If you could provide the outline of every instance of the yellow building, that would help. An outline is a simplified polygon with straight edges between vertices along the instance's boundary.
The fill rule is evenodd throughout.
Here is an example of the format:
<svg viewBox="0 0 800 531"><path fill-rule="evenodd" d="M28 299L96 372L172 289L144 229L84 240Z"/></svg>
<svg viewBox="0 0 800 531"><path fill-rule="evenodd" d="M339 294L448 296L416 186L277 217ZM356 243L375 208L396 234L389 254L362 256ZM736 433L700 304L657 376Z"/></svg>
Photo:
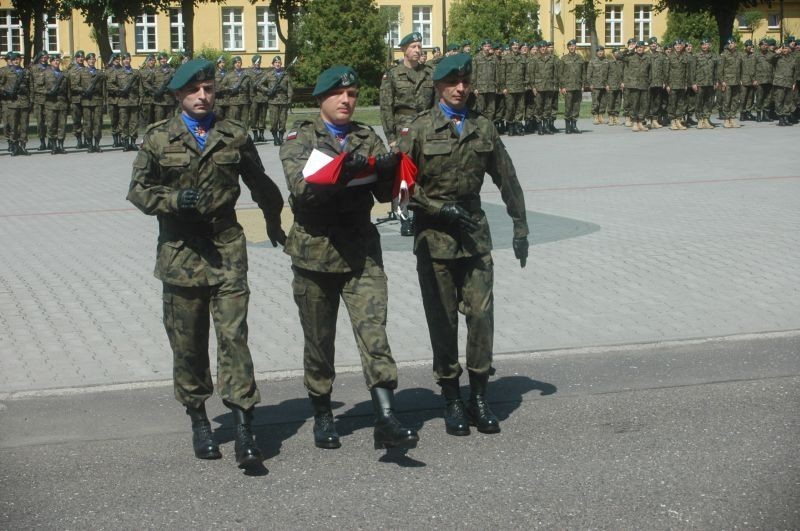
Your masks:
<svg viewBox="0 0 800 531"><path fill-rule="evenodd" d="M254 53L262 54L268 63L272 55L284 54L284 46L279 40L275 18L269 13L266 1L229 0L223 4L202 2L195 10L194 33L195 49L210 47L224 50L244 57L246 66ZM109 20L112 49L121 50L120 33L125 35L126 49L135 56L134 63L139 64L147 54L163 51L176 52L184 48L184 26L177 2L176 7L164 13L143 14L124 25L124 32L113 18ZM637 0L597 0L601 12L596 23L598 38L602 45L624 45L629 37L646 40L652 36L661 37L666 29L666 12L655 12L655 1ZM395 43L394 56L401 57L396 45L405 34L416 30L423 35L423 47L430 51L434 46L443 47L446 37L443 27L452 0L376 0L379 6L393 9L397 17L386 37L387 42ZM591 44L588 28L574 13L576 0L539 0L539 29L543 38L554 41L557 52L564 53L568 39L576 39L581 47L588 48ZM42 37L46 50L71 56L77 50L98 51L90 29L77 10L69 20L58 20L53 16L49 17ZM800 34L800 0L785 0L758 7L768 18L752 33L755 40L766 35L777 39L786 34ZM0 52L22 51L22 34L19 19L9 0L0 0ZM737 21L736 27L745 39L751 37L750 29L740 28ZM285 34L286 24L281 19L281 29Z"/></svg>

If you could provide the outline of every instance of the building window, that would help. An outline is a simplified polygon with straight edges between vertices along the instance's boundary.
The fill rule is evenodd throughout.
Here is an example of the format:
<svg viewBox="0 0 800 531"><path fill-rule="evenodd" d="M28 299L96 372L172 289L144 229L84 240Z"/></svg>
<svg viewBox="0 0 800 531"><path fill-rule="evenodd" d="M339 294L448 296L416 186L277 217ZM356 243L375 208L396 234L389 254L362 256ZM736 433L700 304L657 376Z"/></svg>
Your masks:
<svg viewBox="0 0 800 531"><path fill-rule="evenodd" d="M635 32L637 40L646 41L651 38L652 7L648 5L635 5L635 12L634 20L635 28Z"/></svg>
<svg viewBox="0 0 800 531"><path fill-rule="evenodd" d="M431 14L432 10L432 6L412 6L412 31L420 33L422 36L422 47L432 47L432 18Z"/></svg>
<svg viewBox="0 0 800 531"><path fill-rule="evenodd" d="M605 39L607 45L622 45L622 29L623 25L622 16L622 6L606 6L605 13Z"/></svg>
<svg viewBox="0 0 800 531"><path fill-rule="evenodd" d="M387 33L385 36L385 40L386 44L395 48L399 48L400 34L400 6L380 6L379 8L384 15L389 24L389 28Z"/></svg>
<svg viewBox="0 0 800 531"><path fill-rule="evenodd" d="M584 18L577 18L576 21L575 38L577 45L582 46L587 46L591 45L591 35L588 27Z"/></svg>
<svg viewBox="0 0 800 531"><path fill-rule="evenodd" d="M42 37L43 49L49 53L56 53L59 51L58 32L58 27L56 15L55 13L44 16L45 25Z"/></svg>
<svg viewBox="0 0 800 531"><path fill-rule="evenodd" d="M278 45L277 28L274 13L270 12L269 7L257 7L257 24L258 46L258 50L278 50Z"/></svg>
<svg viewBox="0 0 800 531"><path fill-rule="evenodd" d="M181 9L173 8L169 10L170 18L170 33L171 51L181 51L185 49L184 24Z"/></svg>
<svg viewBox="0 0 800 531"><path fill-rule="evenodd" d="M136 48L137 52L152 52L157 50L156 39L156 14L143 14L135 18L135 34Z"/></svg>
<svg viewBox="0 0 800 531"><path fill-rule="evenodd" d="M5 9L0 11L0 52L5 53L11 51L22 52L22 30L19 18L15 10Z"/></svg>
<svg viewBox="0 0 800 531"><path fill-rule="evenodd" d="M779 14L769 14L767 17L768 29L772 30L776 30L780 29L781 22Z"/></svg>
<svg viewBox="0 0 800 531"><path fill-rule="evenodd" d="M223 49L229 51L244 50L243 39L244 26L243 21L243 8L222 8Z"/></svg>
<svg viewBox="0 0 800 531"><path fill-rule="evenodd" d="M107 21L108 25L108 30L109 40L110 46L113 52L120 52L120 42L119 25L114 19L114 15L108 17Z"/></svg>

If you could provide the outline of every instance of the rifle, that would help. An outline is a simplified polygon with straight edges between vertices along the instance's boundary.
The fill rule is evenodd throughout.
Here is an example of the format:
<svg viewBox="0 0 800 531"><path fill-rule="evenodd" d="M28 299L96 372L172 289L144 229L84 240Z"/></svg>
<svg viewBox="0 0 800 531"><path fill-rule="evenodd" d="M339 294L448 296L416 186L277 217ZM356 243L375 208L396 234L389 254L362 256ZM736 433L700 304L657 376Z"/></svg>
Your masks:
<svg viewBox="0 0 800 531"><path fill-rule="evenodd" d="M134 83L139 79L139 75L137 71L132 71L131 78L128 82L125 88L118 92L119 96L127 98Z"/></svg>
<svg viewBox="0 0 800 531"><path fill-rule="evenodd" d="M95 70L96 73L93 76L93 78L88 88L82 92L82 96L88 99L92 98L97 84L103 76L100 70Z"/></svg>
<svg viewBox="0 0 800 531"><path fill-rule="evenodd" d="M226 92L231 95L236 95L239 93L240 87L245 78L249 76L248 75L245 71L239 78L238 83Z"/></svg>
<svg viewBox="0 0 800 531"><path fill-rule="evenodd" d="M52 97L57 95L65 78L66 78L66 74L62 72L60 77L58 78L55 85L52 89L47 92L46 97Z"/></svg>
<svg viewBox="0 0 800 531"><path fill-rule="evenodd" d="M296 56L288 66L284 69L284 73L281 77L276 83L267 93L267 98L271 99L276 95L284 79L286 79L289 72L292 67L298 62L299 56Z"/></svg>
<svg viewBox="0 0 800 531"><path fill-rule="evenodd" d="M16 97L24 79L25 71L24 69L18 69L16 72L17 78L14 85L11 90L6 90L6 95L11 98Z"/></svg>
<svg viewBox="0 0 800 531"><path fill-rule="evenodd" d="M163 96L167 89L167 87L170 81L171 81L172 75L168 76L165 76L164 80L159 88L154 95L155 97L160 98Z"/></svg>

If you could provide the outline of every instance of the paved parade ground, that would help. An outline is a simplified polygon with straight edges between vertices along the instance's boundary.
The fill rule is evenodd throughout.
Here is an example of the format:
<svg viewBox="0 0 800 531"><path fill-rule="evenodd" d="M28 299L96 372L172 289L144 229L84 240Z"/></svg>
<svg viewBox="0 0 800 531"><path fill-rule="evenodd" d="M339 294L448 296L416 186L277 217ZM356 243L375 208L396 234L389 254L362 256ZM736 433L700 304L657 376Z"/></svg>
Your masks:
<svg viewBox="0 0 800 531"><path fill-rule="evenodd" d="M346 311L340 312L334 397L344 445L341 451L321 451L311 446L310 416L302 383L302 334L292 293L290 258L265 242L264 223L245 188L237 212L249 238L250 345L264 400L256 412L257 437L267 457L263 476L244 476L232 465L231 420L215 397L209 402L225 458L203 463L191 457L189 422L171 395L172 358L161 320L161 284L153 275L157 225L125 201L134 153L109 150L101 154L0 156L0 528L284 527L499 528L561 527L640 528L800 528L800 419L800 128L748 122L735 130L633 133L625 127L594 126L582 119L583 135L504 137L524 190L532 236L528 266L521 270L511 248L511 223L489 177L481 195L494 240L496 374L490 398L503 422L500 436L446 437L430 372L430 347L409 238L400 237L397 222L380 224L390 296L388 334L399 368L398 402L403 417L420 428L420 448L398 456L371 450L370 408ZM268 174L287 191L275 146L258 146ZM388 205L378 205L374 216L384 216ZM292 213L283 216L288 231Z"/></svg>

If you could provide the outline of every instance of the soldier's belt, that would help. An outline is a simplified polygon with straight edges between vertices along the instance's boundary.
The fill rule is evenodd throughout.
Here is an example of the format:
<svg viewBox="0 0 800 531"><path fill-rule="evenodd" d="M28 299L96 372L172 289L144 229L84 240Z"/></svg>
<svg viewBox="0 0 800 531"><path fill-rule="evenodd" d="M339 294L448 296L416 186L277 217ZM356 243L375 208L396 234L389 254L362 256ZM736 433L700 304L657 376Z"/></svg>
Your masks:
<svg viewBox="0 0 800 531"><path fill-rule="evenodd" d="M234 213L232 217L226 217L209 221L199 221L195 222L165 217L160 219L160 230L180 239L186 239L192 237L211 237L237 225L237 220Z"/></svg>
<svg viewBox="0 0 800 531"><path fill-rule="evenodd" d="M406 116L410 116L412 117L417 115L418 113L415 109L405 108L399 108L394 110L394 114L397 115Z"/></svg>
<svg viewBox="0 0 800 531"><path fill-rule="evenodd" d="M338 213L323 212L297 211L293 213L295 221L302 225L309 226L323 227L330 226L354 226L371 223L370 215L370 211L360 212Z"/></svg>

